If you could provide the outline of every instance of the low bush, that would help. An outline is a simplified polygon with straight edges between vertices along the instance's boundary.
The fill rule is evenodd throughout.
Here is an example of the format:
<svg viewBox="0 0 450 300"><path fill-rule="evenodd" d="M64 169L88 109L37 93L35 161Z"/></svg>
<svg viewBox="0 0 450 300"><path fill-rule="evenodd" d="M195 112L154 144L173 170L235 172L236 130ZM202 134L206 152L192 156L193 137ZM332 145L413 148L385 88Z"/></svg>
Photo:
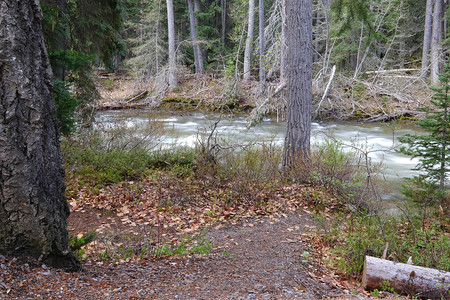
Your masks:
<svg viewBox="0 0 450 300"><path fill-rule="evenodd" d="M68 190L76 191L83 187L88 187L92 193L105 186L122 182L123 181L132 181L141 179L154 169L166 169L173 170L180 175L192 172L194 157L192 150L181 148L173 150L163 150L151 152L142 147L134 147L130 150L124 149L114 149L106 148L102 146L104 142L99 136L93 135L89 141L85 139L81 140L75 137L69 138L65 138L62 143L62 150L67 180Z"/></svg>
<svg viewBox="0 0 450 300"><path fill-rule="evenodd" d="M346 216L342 223L336 223L334 228L322 233L325 240L333 244L333 252L339 258L334 261L335 267L350 276L358 277L362 272L365 255L382 257L387 241L388 249L386 258L394 261L406 263L409 257L412 257L413 263L416 265L450 271L450 236L448 228L450 219L436 211L432 213L425 219L420 214L404 211L403 215L394 216L385 214L381 216L386 239L383 238L379 221L375 215L355 213ZM338 234L338 236L329 237L330 234Z"/></svg>

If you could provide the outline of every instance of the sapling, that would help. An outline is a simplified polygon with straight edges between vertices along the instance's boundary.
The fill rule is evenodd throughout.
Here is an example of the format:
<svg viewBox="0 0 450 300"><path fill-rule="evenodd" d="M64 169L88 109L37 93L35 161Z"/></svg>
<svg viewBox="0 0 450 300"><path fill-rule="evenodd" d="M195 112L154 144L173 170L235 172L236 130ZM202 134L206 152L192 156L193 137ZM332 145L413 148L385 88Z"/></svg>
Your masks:
<svg viewBox="0 0 450 300"><path fill-rule="evenodd" d="M399 138L401 142L410 144L408 148L404 146L399 149L400 152L408 155L413 158L417 157L420 160L415 169L421 172L421 174L413 178L413 181L422 185L421 188L433 186L435 192L432 194L443 204L450 205L443 202L448 192L448 178L450 167L450 127L449 110L450 102L449 98L450 88L450 66L446 64L444 73L439 74L440 86L431 89L435 92L431 101L431 105L420 109L425 113L425 117L416 123L428 133L423 135L413 134L407 134Z"/></svg>

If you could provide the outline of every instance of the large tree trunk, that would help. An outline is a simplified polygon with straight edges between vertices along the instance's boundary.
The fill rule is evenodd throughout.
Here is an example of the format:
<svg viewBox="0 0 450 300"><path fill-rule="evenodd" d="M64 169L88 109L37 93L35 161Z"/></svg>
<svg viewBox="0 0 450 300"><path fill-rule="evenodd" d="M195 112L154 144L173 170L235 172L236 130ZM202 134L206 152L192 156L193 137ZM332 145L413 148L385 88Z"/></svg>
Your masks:
<svg viewBox="0 0 450 300"><path fill-rule="evenodd" d="M174 11L173 4L173 0L166 0L167 4L168 26L168 38L169 62L168 79L170 88L173 89L178 85L177 78L176 54L175 39Z"/></svg>
<svg viewBox="0 0 450 300"><path fill-rule="evenodd" d="M431 43L431 71L430 69L431 75L431 83L438 86L439 80L438 74L440 73L440 58L442 50L440 43L442 39L442 0L435 0L434 8L433 13L432 36Z"/></svg>
<svg viewBox="0 0 450 300"><path fill-rule="evenodd" d="M201 52L198 42L197 37L196 23L194 15L194 11L193 7L192 0L187 0L189 13L190 27L192 43L193 43L194 60L195 64L195 70L196 74L199 74L204 72L203 68L203 64Z"/></svg>
<svg viewBox="0 0 450 300"><path fill-rule="evenodd" d="M426 11L425 20L424 33L423 46L422 57L421 74L421 78L426 81L428 71L430 46L432 33L432 18L433 4L433 0L427 0L426 5Z"/></svg>
<svg viewBox="0 0 450 300"><path fill-rule="evenodd" d="M265 40L264 31L265 27L264 4L264 0L259 0L259 74L260 88L260 92L263 96L266 92L266 76L264 63L265 47Z"/></svg>
<svg viewBox="0 0 450 300"><path fill-rule="evenodd" d="M52 266L72 270L80 270L80 265L68 247L67 218L69 214L69 207L65 198L64 172L60 150L58 128L54 104L51 93L52 74L44 44L41 26L42 15L38 0L2 0L0 4L0 176L0 253L21 256L30 256L35 257Z"/></svg>
<svg viewBox="0 0 450 300"><path fill-rule="evenodd" d="M246 45L244 55L244 73L243 77L244 81L249 81L251 76L251 62L252 44L253 40L254 24L254 16L255 10L254 1L256 0L249 0L248 21L248 29L247 34Z"/></svg>
<svg viewBox="0 0 450 300"><path fill-rule="evenodd" d="M288 105L287 120L287 129L285 138L283 167L291 167L295 161L299 159L304 161L308 159L310 147L311 118L312 102L312 0L301 0L295 1L283 0L283 9L285 17L283 21L285 50L283 54L284 56L284 66L285 70L283 75L287 90L287 101Z"/></svg>
<svg viewBox="0 0 450 300"><path fill-rule="evenodd" d="M434 269L400 263L396 263L392 261L366 256L365 258L362 283L363 287L370 290L381 289L383 285L392 289L396 292L402 294L408 294L414 296L419 296L424 298L439 299L450 299L450 273Z"/></svg>

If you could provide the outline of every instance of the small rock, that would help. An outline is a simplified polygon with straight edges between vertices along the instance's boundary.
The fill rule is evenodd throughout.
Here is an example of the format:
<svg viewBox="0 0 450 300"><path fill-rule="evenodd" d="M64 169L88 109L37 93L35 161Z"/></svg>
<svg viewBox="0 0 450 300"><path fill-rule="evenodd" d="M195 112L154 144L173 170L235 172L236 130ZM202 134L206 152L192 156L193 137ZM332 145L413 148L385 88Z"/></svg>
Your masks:
<svg viewBox="0 0 450 300"><path fill-rule="evenodd" d="M53 274L49 271L45 272L40 272L41 275L48 276L49 276Z"/></svg>
<svg viewBox="0 0 450 300"><path fill-rule="evenodd" d="M1 263L0 268L6 270L7 268L3 263L2 265Z"/></svg>

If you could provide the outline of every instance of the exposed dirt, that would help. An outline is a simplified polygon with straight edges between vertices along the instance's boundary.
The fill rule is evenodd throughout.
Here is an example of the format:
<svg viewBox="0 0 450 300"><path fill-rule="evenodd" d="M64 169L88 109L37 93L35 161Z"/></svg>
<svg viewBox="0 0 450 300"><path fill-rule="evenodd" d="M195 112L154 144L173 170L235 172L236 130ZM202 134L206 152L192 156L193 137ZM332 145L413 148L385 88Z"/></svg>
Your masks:
<svg viewBox="0 0 450 300"><path fill-rule="evenodd" d="M23 263L14 259L0 256L0 297L7 299L173 299L278 299L366 298L364 295L349 295L350 290L343 290L336 275L329 274L327 270L315 263L313 253L304 235L305 229L314 224L308 215L300 211L283 217L276 218L264 217L256 217L246 222L209 230L205 237L215 246L209 255L193 255L125 262L114 265L103 261L88 260L83 263L85 271L71 274L43 266L36 262ZM96 210L85 209L85 211L76 213L70 218L72 229L75 225L82 231L111 221L112 216Z"/></svg>

